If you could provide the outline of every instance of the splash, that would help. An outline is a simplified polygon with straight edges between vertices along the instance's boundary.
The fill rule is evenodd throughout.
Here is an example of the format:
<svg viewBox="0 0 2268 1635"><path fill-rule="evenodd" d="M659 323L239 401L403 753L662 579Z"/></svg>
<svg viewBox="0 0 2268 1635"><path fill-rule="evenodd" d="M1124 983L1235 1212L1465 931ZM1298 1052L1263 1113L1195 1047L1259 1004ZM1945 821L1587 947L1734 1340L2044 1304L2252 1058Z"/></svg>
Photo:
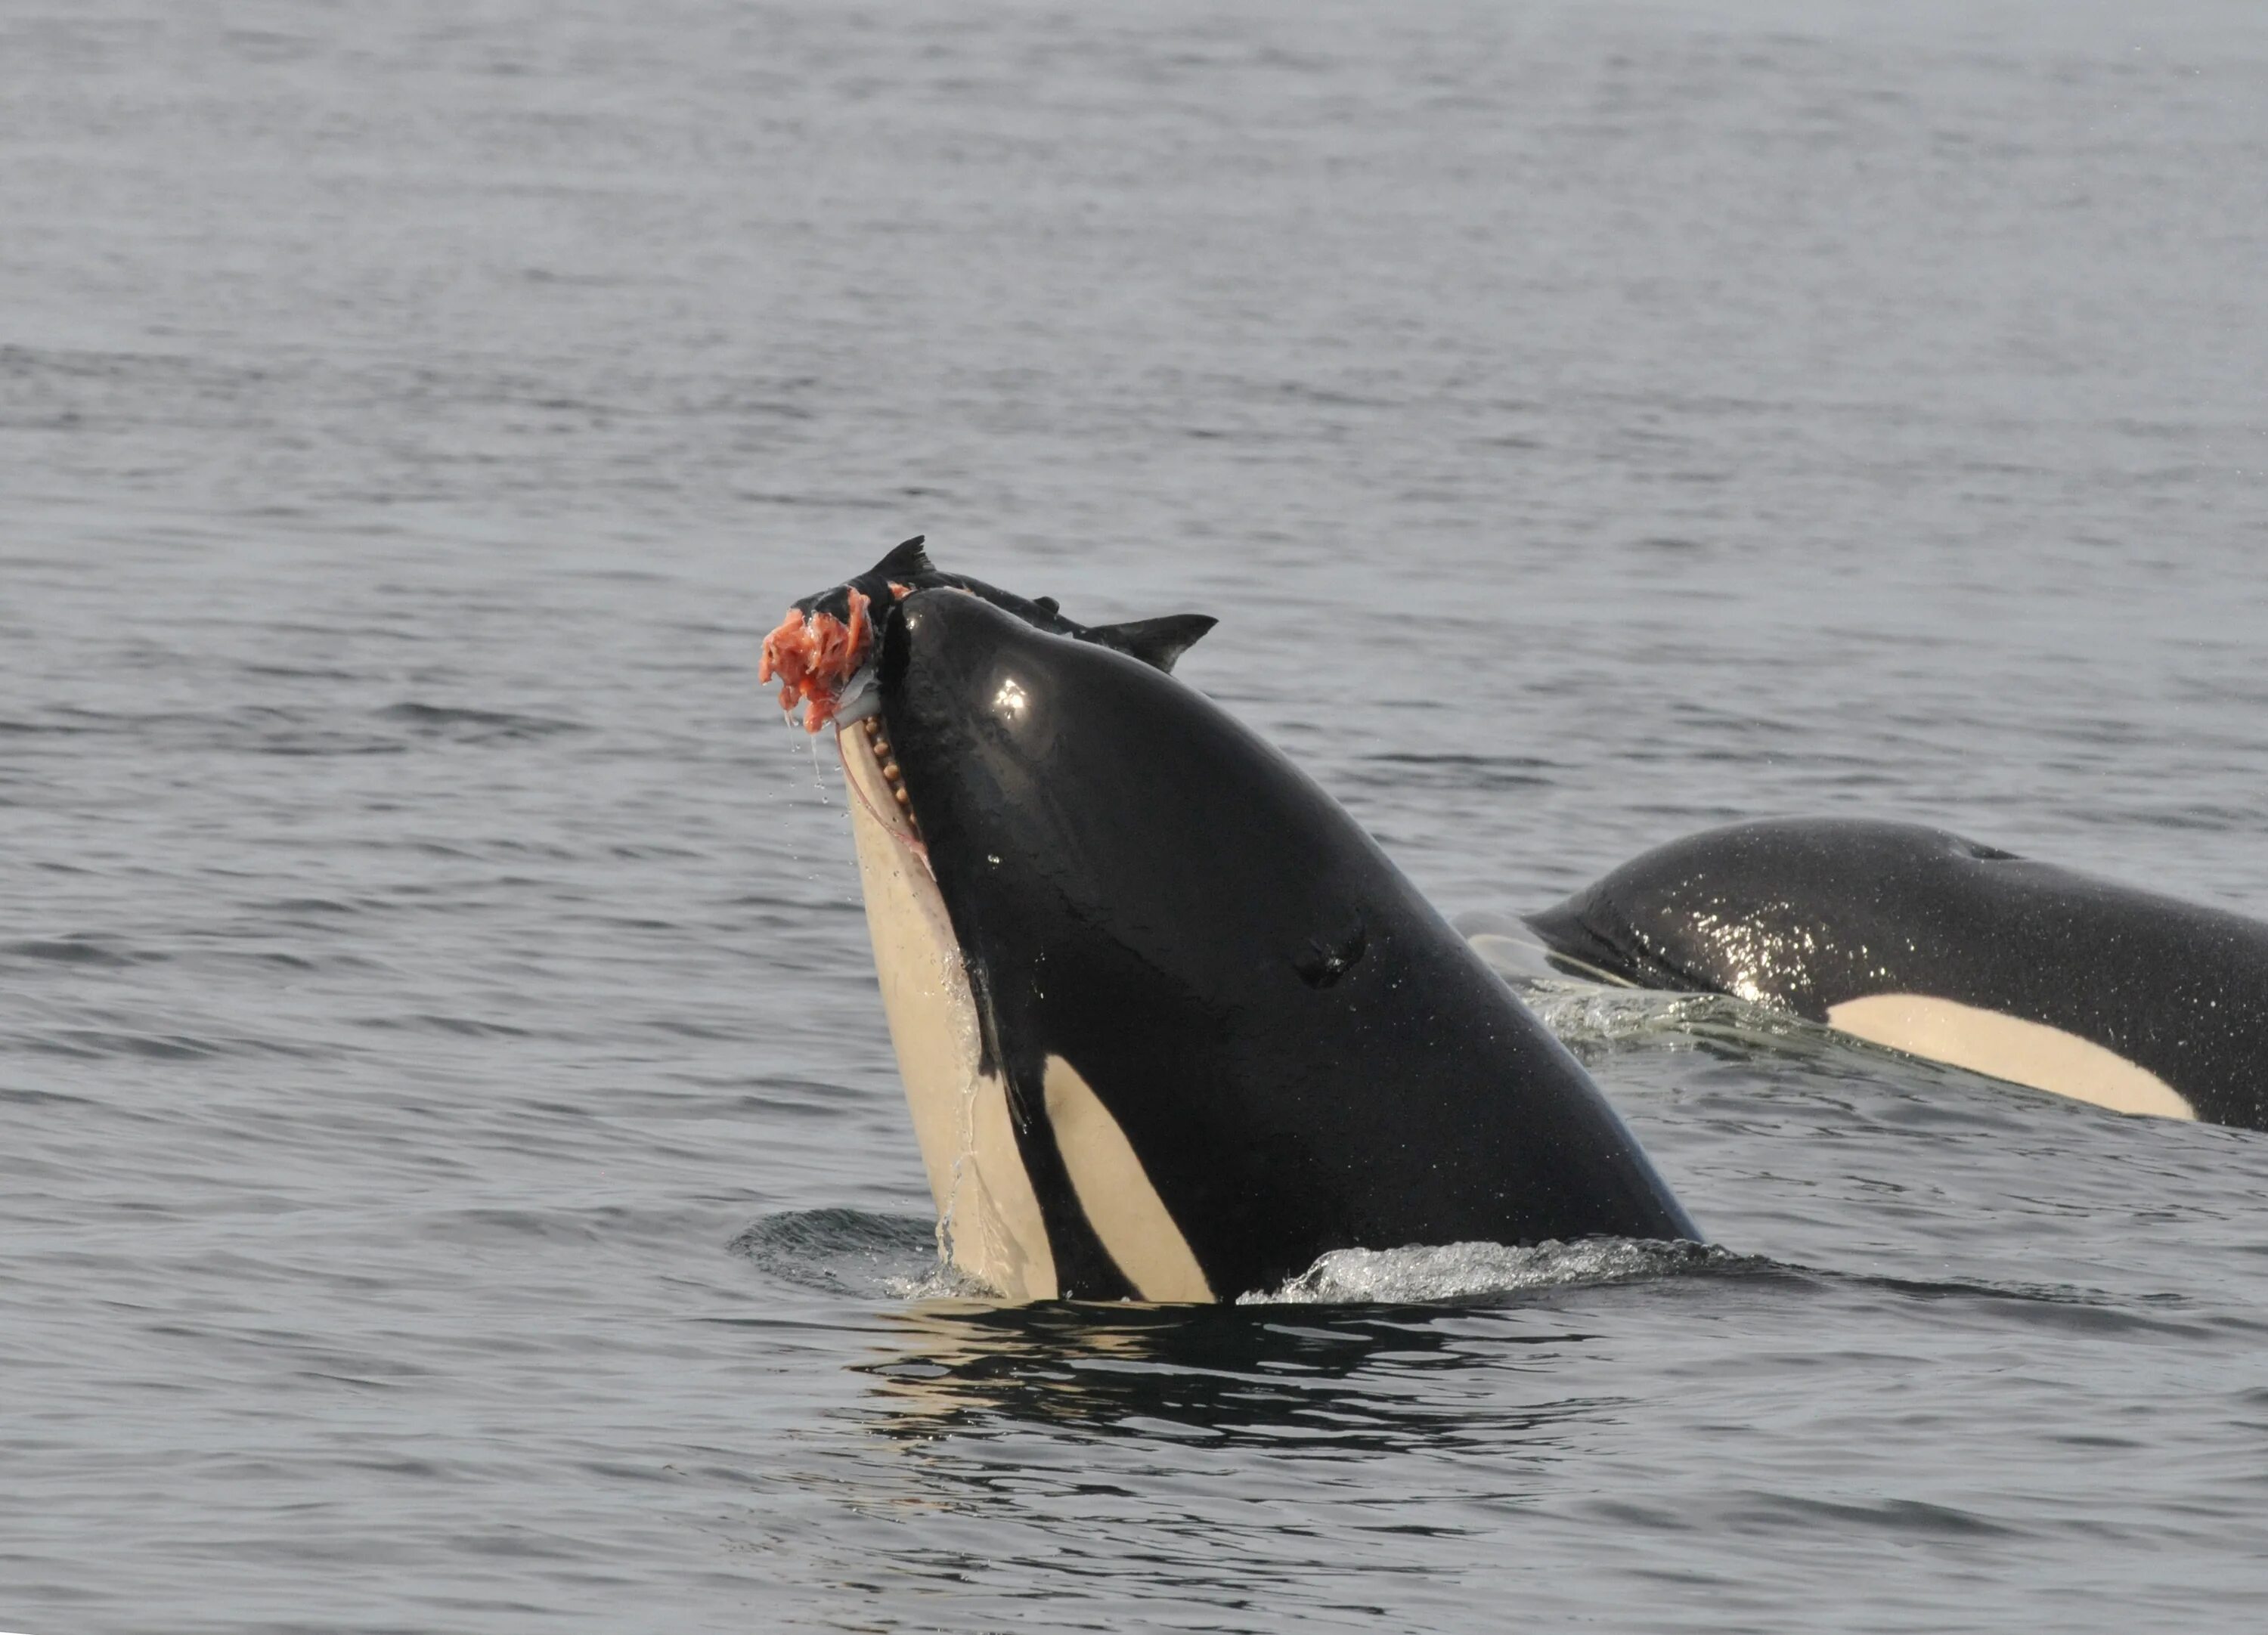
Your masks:
<svg viewBox="0 0 2268 1635"><path fill-rule="evenodd" d="M1275 1290L1239 1296L1239 1305L1307 1304L1421 1304L1474 1300L1536 1290L1624 1283L1733 1268L1742 1260L1720 1248L1687 1242L1600 1239L1521 1248L1482 1241L1383 1250L1352 1248L1328 1252L1309 1269Z"/></svg>

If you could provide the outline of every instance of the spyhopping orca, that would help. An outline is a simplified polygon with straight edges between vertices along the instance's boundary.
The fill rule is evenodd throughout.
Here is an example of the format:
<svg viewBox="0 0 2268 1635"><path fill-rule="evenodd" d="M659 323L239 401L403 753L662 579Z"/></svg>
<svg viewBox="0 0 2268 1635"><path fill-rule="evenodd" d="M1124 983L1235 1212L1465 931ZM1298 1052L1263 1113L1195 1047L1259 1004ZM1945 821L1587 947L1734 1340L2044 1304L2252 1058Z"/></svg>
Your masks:
<svg viewBox="0 0 2268 1635"><path fill-rule="evenodd" d="M1589 1077L1341 808L1281 755L1167 670L1210 621L1193 617L1093 630L1070 625L1055 608L937 572L916 540L858 579L800 604L767 641L764 669L837 734L885 1012L951 1262L1007 1297L1205 1301L1280 1285L1331 1249L1490 1240L1513 1245L1594 1236L1697 1240L1699 1234Z"/></svg>
<svg viewBox="0 0 2268 1635"><path fill-rule="evenodd" d="M1878 1044L2124 1111L2268 1129L2268 924L2102 880L1921 826L1846 819L1748 822L1697 834L1646 852L1527 923L1562 968L1637 986L1732 994L1784 1008Z"/></svg>

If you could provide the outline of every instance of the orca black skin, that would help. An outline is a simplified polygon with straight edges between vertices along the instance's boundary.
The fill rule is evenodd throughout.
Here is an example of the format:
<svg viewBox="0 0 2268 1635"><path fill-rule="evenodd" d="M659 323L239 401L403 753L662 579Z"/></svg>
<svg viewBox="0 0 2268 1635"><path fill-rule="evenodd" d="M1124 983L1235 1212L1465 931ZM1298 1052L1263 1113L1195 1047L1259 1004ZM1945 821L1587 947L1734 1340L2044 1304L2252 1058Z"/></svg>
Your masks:
<svg viewBox="0 0 2268 1635"><path fill-rule="evenodd" d="M857 757L862 731L911 811L921 867L861 843L886 1003L897 1005L878 891L935 886L969 988L982 1057L945 1180L933 1134L924 1151L947 1223L972 1212L959 1187L971 1127L982 1145L983 1084L1000 1084L1022 1177L986 1156L988 1232L1009 1233L1026 1176L1047 1242L996 1252L992 1263L1021 1265L1024 1293L1075 1298L1225 1299L1282 1284L1331 1249L1487 1241L1515 1245L1592 1236L1698 1240L1696 1229L1587 1074L1337 805L1285 758L1194 689L1108 646L1049 633L983 597L943 587L909 593L882 627L877 722L840 734L870 834L893 819ZM893 1030L922 1125L909 1029L892 1009Z"/></svg>
<svg viewBox="0 0 2268 1635"><path fill-rule="evenodd" d="M1727 993L1768 1003L1895 1047L2120 1108L2268 1130L2268 924L2117 885L1916 825L1846 819L1748 822L1691 836L1645 853L1528 923L1564 967L1644 987Z"/></svg>

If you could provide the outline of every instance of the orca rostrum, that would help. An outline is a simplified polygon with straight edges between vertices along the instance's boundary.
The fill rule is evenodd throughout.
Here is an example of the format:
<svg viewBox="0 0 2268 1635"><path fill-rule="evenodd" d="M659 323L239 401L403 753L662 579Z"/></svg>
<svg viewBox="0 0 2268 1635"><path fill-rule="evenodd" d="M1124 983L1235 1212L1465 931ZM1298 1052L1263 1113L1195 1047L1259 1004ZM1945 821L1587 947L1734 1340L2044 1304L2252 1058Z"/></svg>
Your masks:
<svg viewBox="0 0 2268 1635"><path fill-rule="evenodd" d="M1292 762L1168 668L1210 622L1193 615L1130 627L1071 627L1054 607L938 575L911 542L868 575L799 606L767 643L765 668L837 731L883 1004L951 1262L1007 1298L1213 1300L1280 1285L1330 1250L1487 1241L1515 1245L1598 1236L1692 1241L1700 1235L1591 1078L1343 809Z"/></svg>

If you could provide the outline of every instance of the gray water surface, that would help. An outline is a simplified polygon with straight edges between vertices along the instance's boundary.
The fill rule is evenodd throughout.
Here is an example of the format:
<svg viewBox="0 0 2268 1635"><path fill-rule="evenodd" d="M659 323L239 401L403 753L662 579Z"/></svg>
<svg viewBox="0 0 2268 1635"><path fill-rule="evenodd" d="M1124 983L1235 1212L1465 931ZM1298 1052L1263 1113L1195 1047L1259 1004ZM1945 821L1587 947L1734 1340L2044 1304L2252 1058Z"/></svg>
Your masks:
<svg viewBox="0 0 2268 1635"><path fill-rule="evenodd" d="M784 606L924 530L943 562L1101 620L1200 608L1223 622L1182 672L1312 770L1449 912L1535 908L1646 846L1717 820L1800 812L1899 816L2242 911L2268 915L2267 20L2257 6L1668 4L269 5L0 4L0 1629L64 1631L1138 1629L2255 1630L2268 1587L2268 1136L2109 1116L1704 1000L1534 989L1722 1252L1699 1258L1395 1263L1320 1306L987 1310L927 1285L927 1197L877 1004L835 776L754 682L757 642Z"/></svg>

